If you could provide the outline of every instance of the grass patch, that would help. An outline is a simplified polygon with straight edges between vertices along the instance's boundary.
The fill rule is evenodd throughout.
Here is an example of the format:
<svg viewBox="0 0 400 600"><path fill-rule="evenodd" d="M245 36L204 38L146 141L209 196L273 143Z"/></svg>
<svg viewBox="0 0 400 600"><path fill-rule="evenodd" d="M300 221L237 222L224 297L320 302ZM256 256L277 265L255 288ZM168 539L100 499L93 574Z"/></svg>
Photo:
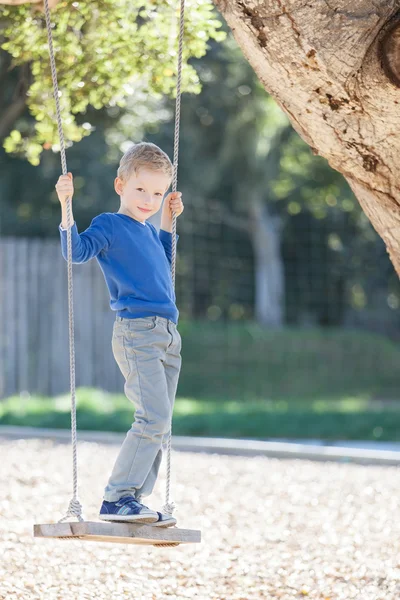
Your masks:
<svg viewBox="0 0 400 600"><path fill-rule="evenodd" d="M178 435L262 439L280 437L305 439L310 438L333 439L400 441L400 405L394 403L376 402L365 396L353 396L340 398L329 396L310 401L288 398L279 400L244 398L240 401L236 400L177 398L174 411L173 434ZM110 394L97 389L81 388L77 390L77 419L78 429L123 432L129 430L134 417L134 408L122 394ZM70 397L66 395L51 398L25 395L9 397L0 404L0 424L61 428L70 428Z"/></svg>
<svg viewBox="0 0 400 600"><path fill-rule="evenodd" d="M262 439L278 437L303 438L400 441L400 403L395 403L400 387L400 349L396 344L378 334L354 330L287 327L281 330L267 330L254 323L236 323L182 322L179 326L183 341L182 352L183 362L174 414L173 433L177 435L209 436ZM123 394L110 394L97 389L79 388L77 395L77 422L80 429L126 432L134 420L134 408ZM23 394L0 401L0 423L59 428L70 428L70 399L68 394L51 398Z"/></svg>
<svg viewBox="0 0 400 600"><path fill-rule="evenodd" d="M223 324L206 322L182 322L179 327L183 341L182 351L183 365L178 391L181 396L199 398L217 398L221 400L252 398L319 400L327 395L337 398L352 396L359 397L396 398L400 387L400 349L397 345L381 335L355 330L286 327L281 330L270 330L259 327L256 323Z"/></svg>

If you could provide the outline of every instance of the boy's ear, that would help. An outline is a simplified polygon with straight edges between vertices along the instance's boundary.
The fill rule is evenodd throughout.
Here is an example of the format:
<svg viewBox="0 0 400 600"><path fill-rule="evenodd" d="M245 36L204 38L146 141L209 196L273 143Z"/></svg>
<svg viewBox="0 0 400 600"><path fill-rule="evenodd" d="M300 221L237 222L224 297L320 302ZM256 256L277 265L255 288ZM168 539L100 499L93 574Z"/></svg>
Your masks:
<svg viewBox="0 0 400 600"><path fill-rule="evenodd" d="M114 188L117 194L121 196L123 192L123 184L122 180L118 177L116 177L114 181Z"/></svg>

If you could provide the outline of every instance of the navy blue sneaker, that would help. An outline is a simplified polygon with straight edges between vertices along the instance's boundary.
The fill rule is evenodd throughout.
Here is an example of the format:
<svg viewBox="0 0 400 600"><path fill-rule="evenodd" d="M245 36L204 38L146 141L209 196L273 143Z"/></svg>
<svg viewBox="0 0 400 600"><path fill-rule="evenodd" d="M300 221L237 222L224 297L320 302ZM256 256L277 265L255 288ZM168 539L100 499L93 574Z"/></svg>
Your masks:
<svg viewBox="0 0 400 600"><path fill-rule="evenodd" d="M172 515L167 514L159 512L157 512L158 518L157 522L152 523L152 526L166 527L170 527L176 525L177 521Z"/></svg>
<svg viewBox="0 0 400 600"><path fill-rule="evenodd" d="M157 512L150 509L142 504L132 495L125 495L115 502L109 502L104 499L100 510L99 519L107 521L119 521L128 522L153 523L159 520L159 516Z"/></svg>

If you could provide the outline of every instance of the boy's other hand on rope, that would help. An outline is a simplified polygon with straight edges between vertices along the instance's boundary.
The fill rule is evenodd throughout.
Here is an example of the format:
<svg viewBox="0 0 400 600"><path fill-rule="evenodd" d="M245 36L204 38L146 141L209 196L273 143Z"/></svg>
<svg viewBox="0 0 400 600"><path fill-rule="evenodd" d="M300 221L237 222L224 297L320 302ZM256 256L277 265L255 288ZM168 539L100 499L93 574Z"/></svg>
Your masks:
<svg viewBox="0 0 400 600"><path fill-rule="evenodd" d="M67 175L61 175L58 180L57 184L55 186L60 203L64 206L66 205L67 198L72 199L74 192L73 178L72 173L69 172Z"/></svg>
<svg viewBox="0 0 400 600"><path fill-rule="evenodd" d="M178 192L173 192L168 195L165 200L163 210L166 210L168 216L172 219L172 212L174 212L177 217L181 215L184 209L184 206L182 200L182 193L177 191Z"/></svg>
<svg viewBox="0 0 400 600"><path fill-rule="evenodd" d="M161 226L162 230L172 232L172 213L174 212L177 217L181 215L184 209L184 206L182 200L182 193L177 191L178 192L172 192L165 198L162 211Z"/></svg>

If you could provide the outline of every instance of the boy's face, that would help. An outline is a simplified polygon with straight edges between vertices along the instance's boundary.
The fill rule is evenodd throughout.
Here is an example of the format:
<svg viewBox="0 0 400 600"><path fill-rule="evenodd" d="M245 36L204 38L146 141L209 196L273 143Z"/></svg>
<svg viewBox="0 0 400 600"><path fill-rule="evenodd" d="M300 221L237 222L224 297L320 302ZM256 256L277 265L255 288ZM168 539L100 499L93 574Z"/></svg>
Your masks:
<svg viewBox="0 0 400 600"><path fill-rule="evenodd" d="M141 222L143 222L154 214L159 210L165 194L170 184L170 177L161 171L155 171L142 168L136 173L132 173L128 180L124 181L117 177L114 183L115 190L121 199L121 207L120 212L126 211L128 215Z"/></svg>

